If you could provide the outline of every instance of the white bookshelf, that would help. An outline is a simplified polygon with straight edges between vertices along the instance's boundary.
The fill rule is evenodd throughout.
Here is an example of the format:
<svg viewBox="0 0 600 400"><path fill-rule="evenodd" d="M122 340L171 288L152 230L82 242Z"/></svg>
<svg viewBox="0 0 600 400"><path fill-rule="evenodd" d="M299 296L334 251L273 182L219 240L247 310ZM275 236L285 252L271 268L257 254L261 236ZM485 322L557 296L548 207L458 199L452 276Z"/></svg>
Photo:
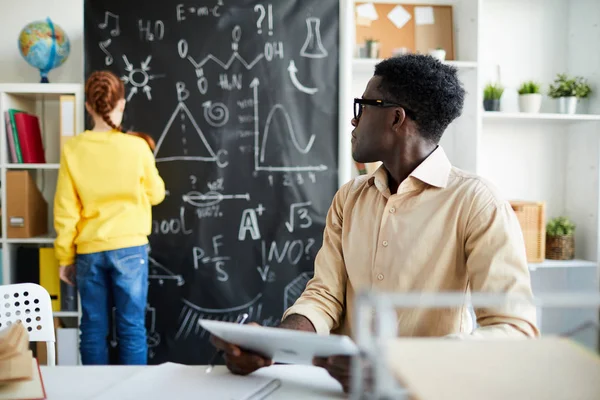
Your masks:
<svg viewBox="0 0 600 400"><path fill-rule="evenodd" d="M551 260L547 259L540 263L529 263L529 268L531 271L535 271L538 269L542 269L551 268L549 269L558 268L565 268L569 269L576 268L591 268L595 269L598 268L598 263L593 261L581 260L577 259L569 260Z"/></svg>
<svg viewBox="0 0 600 400"><path fill-rule="evenodd" d="M60 107L59 99L61 95L74 95L76 99L76 132L81 132L84 128L83 85L79 84L0 83L0 177L2 184L1 192L2 210L2 220L0 244L2 248L2 284L14 283L16 270L22 266L18 265L15 255L18 246L52 247L55 237L53 225L53 201L58 173L60 157ZM7 211L5 205L7 201L6 174L10 170L26 170L30 172L48 205L48 234L39 237L25 238L12 238L7 236ZM47 164L26 164L10 163L6 133L4 112L11 108L19 109L34 114L39 117L45 153ZM79 311L59 311L54 313L54 317L79 318Z"/></svg>
<svg viewBox="0 0 600 400"><path fill-rule="evenodd" d="M598 260L600 249L600 107L600 61L597 44L600 40L600 0L477 0L405 1L385 0L372 3L453 5L454 43L456 60L446 63L456 66L467 93L463 113L448 129L441 142L452 163L459 168L476 173L493 182L508 200L546 201L546 219L561 215L569 216L577 225L575 243L576 259L565 261L548 260L529 264L534 292L600 291ZM587 77L594 91L593 96L578 105L578 115L557 114L556 101L545 95L540 114L519 113L517 87L525 80L540 81L545 92L558 72ZM565 314L545 313L542 333L560 333L573 328L575 324L590 320L598 321L599 310L578 313L568 309ZM379 60L355 59L352 63L352 97L360 97ZM489 82L495 82L498 77L505 88L499 112L486 112L483 108L483 88ZM596 350L600 347L598 334L589 332L576 339ZM358 173L353 165L353 176Z"/></svg>
<svg viewBox="0 0 600 400"><path fill-rule="evenodd" d="M503 112L486 111L483 115L484 122L494 121L507 122L518 122L531 121L535 123L540 123L545 121L553 123L566 123L568 124L580 122L600 122L600 115L588 114L577 114L571 115L552 113L537 113Z"/></svg>
<svg viewBox="0 0 600 400"><path fill-rule="evenodd" d="M60 164L58 163L34 164L36 163L24 164L20 164L11 163L3 165L5 169L12 170L26 169L37 170L58 170Z"/></svg>

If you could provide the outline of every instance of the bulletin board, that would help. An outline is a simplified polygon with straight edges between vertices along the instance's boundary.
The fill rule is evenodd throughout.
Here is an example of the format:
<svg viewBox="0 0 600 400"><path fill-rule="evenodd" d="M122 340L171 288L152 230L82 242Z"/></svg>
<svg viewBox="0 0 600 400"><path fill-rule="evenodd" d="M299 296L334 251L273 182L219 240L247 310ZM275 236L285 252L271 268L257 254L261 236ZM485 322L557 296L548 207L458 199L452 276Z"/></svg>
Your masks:
<svg viewBox="0 0 600 400"><path fill-rule="evenodd" d="M394 49L405 48L411 53L418 53L427 54L430 50L441 48L446 51L446 60L454 60L453 9L451 5L393 4L363 2L355 4L356 38L356 44L364 44L367 39L377 40L380 44L380 58L387 58L393 56ZM364 13L357 12L362 6L367 8Z"/></svg>

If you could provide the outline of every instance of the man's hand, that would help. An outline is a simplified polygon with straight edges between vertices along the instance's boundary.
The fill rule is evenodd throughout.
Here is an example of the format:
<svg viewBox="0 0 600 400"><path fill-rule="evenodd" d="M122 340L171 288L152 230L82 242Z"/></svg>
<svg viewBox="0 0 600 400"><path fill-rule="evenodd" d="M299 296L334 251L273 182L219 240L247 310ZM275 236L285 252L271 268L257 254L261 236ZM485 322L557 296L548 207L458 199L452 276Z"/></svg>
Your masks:
<svg viewBox="0 0 600 400"><path fill-rule="evenodd" d="M329 374L341 384L345 393L349 393L351 384L352 374L352 357L348 356L330 356L332 357L325 358L315 357L313 360L313 364L327 370ZM366 360L362 360L362 370L365 387L370 391L372 387L372 370L369 366L369 364Z"/></svg>
<svg viewBox="0 0 600 400"><path fill-rule="evenodd" d="M60 266L59 271L59 276L61 280L72 286L75 286L74 282L75 280L75 274L76 272L75 265L70 265L66 266Z"/></svg>
<svg viewBox="0 0 600 400"><path fill-rule="evenodd" d="M255 353L244 350L237 346L223 340L217 336L211 335L210 341L217 349L223 352L223 356L227 367L233 374L242 375L247 375L263 367L269 366L273 364L272 360ZM251 323L247 325L259 325L255 323Z"/></svg>
<svg viewBox="0 0 600 400"><path fill-rule="evenodd" d="M326 369L330 375L340 383L345 393L348 393L350 389L351 375L351 356L332 356L325 358L315 357L313 361L314 365Z"/></svg>

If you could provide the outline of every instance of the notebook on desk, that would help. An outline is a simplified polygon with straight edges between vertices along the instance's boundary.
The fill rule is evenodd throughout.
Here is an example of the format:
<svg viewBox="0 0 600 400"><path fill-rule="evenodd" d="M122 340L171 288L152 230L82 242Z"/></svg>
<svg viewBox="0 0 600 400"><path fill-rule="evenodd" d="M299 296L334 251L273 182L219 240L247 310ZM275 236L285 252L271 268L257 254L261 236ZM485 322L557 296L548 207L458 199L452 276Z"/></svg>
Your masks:
<svg viewBox="0 0 600 400"><path fill-rule="evenodd" d="M136 374L92 398L94 400L138 400L191 399L195 398L210 399L245 400L261 400L266 399L281 386L280 380L267 377L254 375L244 376L236 376L225 370L214 370L209 374L199 373L198 368L175 363L165 363L159 365L146 367Z"/></svg>
<svg viewBox="0 0 600 400"><path fill-rule="evenodd" d="M37 359L33 358L30 361L32 365L32 373L31 378L26 379L0 383L0 400L42 400L46 399L46 394L41 373Z"/></svg>
<svg viewBox="0 0 600 400"><path fill-rule="evenodd" d="M4 329L0 330L0 400L30 400L45 399L46 395L37 359L33 357L32 352L29 348L29 336L27 330L21 322L17 322Z"/></svg>

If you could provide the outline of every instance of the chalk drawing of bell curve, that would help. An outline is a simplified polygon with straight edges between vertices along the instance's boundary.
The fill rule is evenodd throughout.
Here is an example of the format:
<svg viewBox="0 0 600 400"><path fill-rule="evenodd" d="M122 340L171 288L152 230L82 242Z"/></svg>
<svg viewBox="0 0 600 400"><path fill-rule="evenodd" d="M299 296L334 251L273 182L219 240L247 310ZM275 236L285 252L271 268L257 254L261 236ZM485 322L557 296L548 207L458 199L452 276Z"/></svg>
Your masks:
<svg viewBox="0 0 600 400"><path fill-rule="evenodd" d="M180 101L171 116L157 143L154 153L157 162L163 162L180 160L187 161L196 161L215 162L218 166L222 168L228 165L228 161L224 161L224 157L228 154L226 150L219 150L217 153L213 150L185 103ZM159 153L167 134L172 127L178 115L180 116L182 120L187 117L201 141L204 148L209 156L188 156L184 150L181 155L160 157ZM182 126L182 130L185 130L185 126Z"/></svg>
<svg viewBox="0 0 600 400"><path fill-rule="evenodd" d="M291 119L289 115L285 109L281 104L276 104L271 110L267 117L265 125L263 139L261 147L260 160L262 162L264 162L267 142L270 131L270 126L276 112L279 110L283 116L290 136L294 145L299 152L303 154L307 154L311 149L314 143L315 138L315 134L312 134L307 145L303 148L299 143L296 137L296 135L293 129Z"/></svg>
<svg viewBox="0 0 600 400"><path fill-rule="evenodd" d="M308 153L314 143L315 135L312 135L306 147L302 149L297 140L292 125L290 117L287 112L281 104L274 105L269 114L265 125L262 144L260 143L259 120L259 105L258 88L261 82L256 76L249 85L253 89L254 117L254 136L255 140L254 151L254 166L255 172L261 171L276 172L295 172L318 171L323 171L327 170L327 166L323 165L313 166L269 166L261 165L264 161L267 141L270 130L271 121L276 111L280 110L284 117L287 125L289 134L295 147L303 154Z"/></svg>

